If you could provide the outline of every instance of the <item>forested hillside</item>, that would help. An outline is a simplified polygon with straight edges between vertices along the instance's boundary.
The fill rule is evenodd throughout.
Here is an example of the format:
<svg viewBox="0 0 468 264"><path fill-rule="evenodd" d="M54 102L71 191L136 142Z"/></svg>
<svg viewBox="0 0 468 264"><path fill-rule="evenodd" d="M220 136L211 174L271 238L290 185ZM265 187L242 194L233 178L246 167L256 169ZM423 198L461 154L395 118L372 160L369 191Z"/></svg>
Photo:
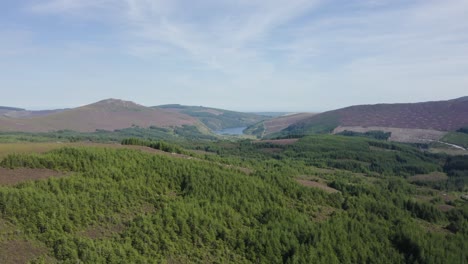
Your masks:
<svg viewBox="0 0 468 264"><path fill-rule="evenodd" d="M313 136L297 140L190 142L172 143L128 138L122 143L142 145L163 150L165 154L142 152L134 149L98 147L65 147L42 154L10 154L1 160L0 165L6 173L18 171L55 171L57 175L51 178L0 186L0 261L10 264L13 256L23 254L35 263L56 261L66 263L298 263L464 263L468 261L468 205L461 197L467 192L468 157L428 154L412 146L358 137L330 136Z"/></svg>
<svg viewBox="0 0 468 264"><path fill-rule="evenodd" d="M169 105L164 105L153 107L157 109L159 108L178 113L182 113L196 118L212 130L221 130L226 128L241 127L246 127L256 123L263 120L270 118L269 116L259 115L261 114L247 113L226 110L213 108L198 106L187 106L175 104L171 104Z"/></svg>

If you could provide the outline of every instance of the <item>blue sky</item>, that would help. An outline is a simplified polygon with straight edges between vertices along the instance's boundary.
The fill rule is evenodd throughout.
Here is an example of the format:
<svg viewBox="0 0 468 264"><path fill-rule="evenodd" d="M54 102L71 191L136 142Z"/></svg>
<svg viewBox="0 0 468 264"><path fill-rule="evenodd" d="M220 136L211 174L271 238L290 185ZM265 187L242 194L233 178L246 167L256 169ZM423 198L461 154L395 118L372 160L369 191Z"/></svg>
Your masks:
<svg viewBox="0 0 468 264"><path fill-rule="evenodd" d="M17 0L0 1L0 105L34 108L73 107L108 98L116 98L134 101L147 106L171 103L208 106L245 111L321 111L357 104L409 102L449 99L468 95L468 0L366 0L354 1L332 0L240 0L234 1L202 0L198 1L158 0Z"/></svg>

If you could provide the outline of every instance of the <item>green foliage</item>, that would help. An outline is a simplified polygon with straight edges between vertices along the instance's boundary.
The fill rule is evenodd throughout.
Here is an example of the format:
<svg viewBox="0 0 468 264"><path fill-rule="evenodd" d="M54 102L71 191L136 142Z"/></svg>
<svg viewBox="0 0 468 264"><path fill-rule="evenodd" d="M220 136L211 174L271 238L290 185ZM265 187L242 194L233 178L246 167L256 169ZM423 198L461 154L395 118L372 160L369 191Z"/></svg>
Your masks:
<svg viewBox="0 0 468 264"><path fill-rule="evenodd" d="M319 167L330 167L363 173L377 173L385 175L411 175L431 172L441 170L440 166L436 163L437 159L428 154L422 153L416 149L400 144L371 140L357 137L353 138L329 135L323 135L321 136L311 136L301 139L298 143L288 147L284 153L285 157L296 159L303 159L307 164Z"/></svg>
<svg viewBox="0 0 468 264"><path fill-rule="evenodd" d="M257 138L261 138L263 135L265 131L265 127L264 122L258 122L258 123L251 125L245 129L244 133L249 135L253 135L257 137Z"/></svg>
<svg viewBox="0 0 468 264"><path fill-rule="evenodd" d="M446 189L453 190L462 191L466 191L468 184L468 156L453 156L448 158L444 166L444 170L450 178L447 181L447 185Z"/></svg>
<svg viewBox="0 0 468 264"><path fill-rule="evenodd" d="M53 141L76 142L82 141L103 142L119 142L124 139L130 137L144 139L156 139L170 141L201 140L213 140L217 137L201 133L197 127L185 125L181 127L169 128L152 127L148 128L133 127L129 128L112 131L99 130L95 132L88 133L65 130L53 132L41 133L15 132L0 132L0 143L25 142L49 142Z"/></svg>
<svg viewBox="0 0 468 264"><path fill-rule="evenodd" d="M136 138L129 138L127 139L122 140L121 144L124 145L135 145L146 146L155 149L170 153L187 154L189 153L175 144L171 144L163 141L149 141Z"/></svg>
<svg viewBox="0 0 468 264"><path fill-rule="evenodd" d="M463 127L459 129L458 128L457 132L468 134L468 127Z"/></svg>
<svg viewBox="0 0 468 264"><path fill-rule="evenodd" d="M43 168L72 172L68 177L26 182L12 187L0 187L0 219L7 219L20 228L30 239L40 241L48 247L50 254L60 262L69 263L355 263L462 263L468 261L466 249L468 210L463 203L445 214L429 203L412 199L420 190L405 180L404 176L423 171L463 171L466 161L463 157L451 158L426 154L411 146L359 137L319 135L302 138L293 145L280 145L272 143L254 143L248 140L233 142L181 142L183 147L216 153L189 159L167 155L156 155L128 149L80 148L63 148L39 155L11 155L0 161L0 166L11 168ZM299 185L293 178L301 175L313 175L327 181L329 187L335 188L339 192L327 193L319 189ZM174 151L185 151L173 143L129 138L121 143L147 146ZM94 238L82 234L94 226L109 227L112 231L110 236ZM421 223L446 228L445 232L428 231ZM119 229L111 228L120 225Z"/></svg>

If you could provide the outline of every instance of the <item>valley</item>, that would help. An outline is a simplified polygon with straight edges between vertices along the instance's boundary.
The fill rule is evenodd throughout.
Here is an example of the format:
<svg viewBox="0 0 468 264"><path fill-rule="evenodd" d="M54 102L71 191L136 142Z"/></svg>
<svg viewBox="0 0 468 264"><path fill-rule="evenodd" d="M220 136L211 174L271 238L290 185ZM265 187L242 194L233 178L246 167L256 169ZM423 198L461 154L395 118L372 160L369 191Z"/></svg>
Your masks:
<svg viewBox="0 0 468 264"><path fill-rule="evenodd" d="M329 0L243 1L119 0L24 0L0 2L0 264L362 264L468 264L468 0L435 1L402 1L380 0L350 1Z"/></svg>

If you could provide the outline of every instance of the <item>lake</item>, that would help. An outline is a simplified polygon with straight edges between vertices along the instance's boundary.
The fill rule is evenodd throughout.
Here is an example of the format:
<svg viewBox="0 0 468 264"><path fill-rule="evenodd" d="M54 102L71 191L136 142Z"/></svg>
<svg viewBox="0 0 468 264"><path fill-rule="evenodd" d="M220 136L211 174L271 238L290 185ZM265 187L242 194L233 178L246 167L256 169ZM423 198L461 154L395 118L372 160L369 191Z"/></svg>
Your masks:
<svg viewBox="0 0 468 264"><path fill-rule="evenodd" d="M232 128L228 128L220 130L217 130L213 132L219 135L243 135L243 130L247 128L245 127L236 127Z"/></svg>

